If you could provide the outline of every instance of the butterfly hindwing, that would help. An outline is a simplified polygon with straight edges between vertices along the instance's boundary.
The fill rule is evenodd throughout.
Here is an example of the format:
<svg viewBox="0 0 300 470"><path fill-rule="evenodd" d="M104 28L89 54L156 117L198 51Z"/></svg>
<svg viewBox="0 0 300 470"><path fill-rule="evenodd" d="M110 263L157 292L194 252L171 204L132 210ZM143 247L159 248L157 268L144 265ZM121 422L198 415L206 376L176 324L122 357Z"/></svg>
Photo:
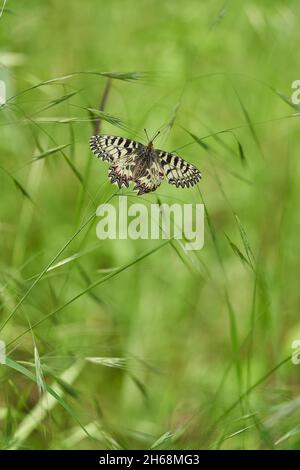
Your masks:
<svg viewBox="0 0 300 470"><path fill-rule="evenodd" d="M109 177L112 183L116 183L121 188L122 186L129 187L129 182L133 180L134 168L135 170L137 154L131 154L129 155L125 155L122 157L115 159L110 167L109 172Z"/></svg>
<svg viewBox="0 0 300 470"><path fill-rule="evenodd" d="M153 161L142 176L139 176L135 181L136 184L133 190L137 190L139 195L150 192L155 191L161 183L163 179L164 175L163 169L159 162Z"/></svg>
<svg viewBox="0 0 300 470"><path fill-rule="evenodd" d="M159 156L164 173L169 183L174 185L177 187L181 186L182 188L186 187L188 188L195 185L200 181L201 177L201 173L197 168L180 157L174 154L163 151L158 151L158 156Z"/></svg>

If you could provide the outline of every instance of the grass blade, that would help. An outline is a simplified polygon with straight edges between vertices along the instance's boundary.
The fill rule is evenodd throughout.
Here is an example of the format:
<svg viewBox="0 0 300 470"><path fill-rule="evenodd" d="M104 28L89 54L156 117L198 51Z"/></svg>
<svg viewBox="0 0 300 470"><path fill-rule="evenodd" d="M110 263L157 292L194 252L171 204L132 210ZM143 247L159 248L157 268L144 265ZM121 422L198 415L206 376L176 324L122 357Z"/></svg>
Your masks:
<svg viewBox="0 0 300 470"><path fill-rule="evenodd" d="M72 409L61 396L62 392L58 386L50 386L45 382L45 393L34 407L21 423L13 437L14 444L13 448L17 448L33 431L39 423L43 420L47 413L49 411L54 407L56 403L59 403L65 410L80 426L88 435L86 430L77 417ZM81 371L83 366L83 362L76 362L62 374L61 379L67 382L71 382L75 380ZM6 364L9 368L13 369L23 375L28 379L36 383L36 376L23 366L9 358L6 358Z"/></svg>
<svg viewBox="0 0 300 470"><path fill-rule="evenodd" d="M68 306L74 302L88 292L99 286L115 276L131 267L159 250L163 247L170 243L171 239L170 239L151 249L140 255L130 262L124 265L93 283L73 297L68 301L53 311L46 315L40 320L38 321L10 342L9 341L8 346L10 345L35 328L49 318L61 311ZM13 315L11 314L2 327L3 328L9 319ZM36 284L41 277L41 276L38 277L34 284ZM13 312L17 309L15 308ZM20 303L17 305L17 308Z"/></svg>
<svg viewBox="0 0 300 470"><path fill-rule="evenodd" d="M32 160L35 161L45 158L58 152L70 146L70 144L64 144L53 148L51 148L36 155Z"/></svg>

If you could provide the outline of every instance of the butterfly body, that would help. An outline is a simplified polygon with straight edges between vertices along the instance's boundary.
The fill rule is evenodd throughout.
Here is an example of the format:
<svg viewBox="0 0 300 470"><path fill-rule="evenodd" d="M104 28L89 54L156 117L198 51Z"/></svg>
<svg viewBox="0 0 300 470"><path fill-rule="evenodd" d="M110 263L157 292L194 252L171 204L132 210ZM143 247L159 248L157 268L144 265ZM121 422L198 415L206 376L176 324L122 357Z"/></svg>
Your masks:
<svg viewBox="0 0 300 470"><path fill-rule="evenodd" d="M145 146L139 142L117 136L101 135L96 135L91 137L90 142L90 147L97 157L110 163L109 176L111 182L116 184L120 187L129 187L129 182L133 181L135 185L134 189L139 195L156 190L161 183L165 176L169 183L173 184L177 187L189 187L194 185L201 179L201 175L198 169L175 154L170 153L154 148L152 141Z"/></svg>

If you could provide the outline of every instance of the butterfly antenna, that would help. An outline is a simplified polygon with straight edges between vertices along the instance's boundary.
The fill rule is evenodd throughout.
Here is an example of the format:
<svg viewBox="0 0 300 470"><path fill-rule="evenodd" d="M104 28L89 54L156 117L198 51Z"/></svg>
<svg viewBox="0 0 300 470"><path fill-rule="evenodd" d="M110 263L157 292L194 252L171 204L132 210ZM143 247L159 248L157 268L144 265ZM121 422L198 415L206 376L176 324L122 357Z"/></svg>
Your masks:
<svg viewBox="0 0 300 470"><path fill-rule="evenodd" d="M144 127L144 131L146 135L146 137L149 143L150 140L146 129Z"/></svg>
<svg viewBox="0 0 300 470"><path fill-rule="evenodd" d="M151 142L152 142L157 138L155 137L159 137L157 136L161 133L160 132L159 130L152 139Z"/></svg>

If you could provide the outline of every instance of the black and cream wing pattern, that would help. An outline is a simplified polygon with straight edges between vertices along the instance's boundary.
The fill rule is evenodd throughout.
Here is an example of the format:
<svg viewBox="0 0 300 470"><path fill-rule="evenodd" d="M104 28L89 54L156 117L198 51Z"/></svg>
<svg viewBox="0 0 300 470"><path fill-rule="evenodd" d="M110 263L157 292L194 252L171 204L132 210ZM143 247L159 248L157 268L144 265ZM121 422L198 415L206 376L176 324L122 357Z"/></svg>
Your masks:
<svg viewBox="0 0 300 470"><path fill-rule="evenodd" d="M136 141L121 137L109 135L95 135L90 138L90 145L91 149L96 156L110 164L108 176L111 182L116 184L120 187L128 187L130 182L134 182L134 189L138 195L155 191L165 177L170 184L183 188L188 188L193 186L199 182L201 178L201 173L196 167L175 154L154 148L151 140L148 145L144 145Z"/></svg>

